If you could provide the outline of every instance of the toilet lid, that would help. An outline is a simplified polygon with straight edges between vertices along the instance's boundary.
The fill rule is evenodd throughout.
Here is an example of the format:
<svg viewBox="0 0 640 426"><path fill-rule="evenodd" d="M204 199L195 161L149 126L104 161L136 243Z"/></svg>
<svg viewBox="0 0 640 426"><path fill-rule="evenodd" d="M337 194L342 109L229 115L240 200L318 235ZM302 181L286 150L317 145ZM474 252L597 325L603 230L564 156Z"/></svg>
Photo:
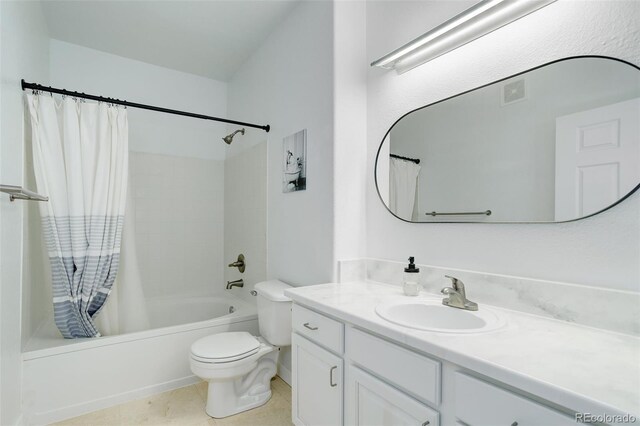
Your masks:
<svg viewBox="0 0 640 426"><path fill-rule="evenodd" d="M226 362L247 357L257 352L260 346L260 342L248 332L225 332L198 339L191 347L191 352L194 357L201 359L214 360L218 362Z"/></svg>

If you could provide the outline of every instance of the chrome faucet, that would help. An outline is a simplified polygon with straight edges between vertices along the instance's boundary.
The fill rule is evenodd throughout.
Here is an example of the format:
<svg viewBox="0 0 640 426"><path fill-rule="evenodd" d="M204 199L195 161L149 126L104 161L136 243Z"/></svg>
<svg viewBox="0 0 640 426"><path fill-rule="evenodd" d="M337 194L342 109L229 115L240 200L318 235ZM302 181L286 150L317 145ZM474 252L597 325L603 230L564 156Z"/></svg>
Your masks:
<svg viewBox="0 0 640 426"><path fill-rule="evenodd" d="M226 289L230 289L234 287L241 287L241 289L244 285L243 279L239 279L239 280L232 281L228 281L226 287Z"/></svg>
<svg viewBox="0 0 640 426"><path fill-rule="evenodd" d="M452 287L446 287L441 290L441 293L448 296L442 300L442 304L451 307L473 311L477 311L478 307L477 303L468 300L466 297L465 287L463 282L455 277L447 275L444 276L452 280Z"/></svg>

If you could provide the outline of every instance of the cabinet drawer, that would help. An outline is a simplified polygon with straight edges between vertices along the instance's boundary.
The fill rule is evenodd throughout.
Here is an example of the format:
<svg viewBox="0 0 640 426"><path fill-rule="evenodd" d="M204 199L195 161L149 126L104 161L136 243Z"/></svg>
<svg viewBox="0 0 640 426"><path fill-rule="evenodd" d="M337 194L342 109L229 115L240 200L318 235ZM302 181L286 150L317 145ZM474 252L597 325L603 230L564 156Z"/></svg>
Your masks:
<svg viewBox="0 0 640 426"><path fill-rule="evenodd" d="M455 376L455 414L458 419L471 426L489 426L502 425L535 426L552 425L556 426L575 425L574 419L526 398L459 372Z"/></svg>
<svg viewBox="0 0 640 426"><path fill-rule="evenodd" d="M294 331L338 354L342 354L344 350L344 324L298 305L294 304L292 311L292 319Z"/></svg>
<svg viewBox="0 0 640 426"><path fill-rule="evenodd" d="M354 426L389 425L439 426L439 413L378 379L354 366L348 366L347 381L346 417L345 424Z"/></svg>
<svg viewBox="0 0 640 426"><path fill-rule="evenodd" d="M369 334L350 327L347 331L347 352L350 359L355 363L372 372L378 376L408 392L418 399L427 402L438 405L440 401L440 377L441 366L439 362L376 337Z"/></svg>

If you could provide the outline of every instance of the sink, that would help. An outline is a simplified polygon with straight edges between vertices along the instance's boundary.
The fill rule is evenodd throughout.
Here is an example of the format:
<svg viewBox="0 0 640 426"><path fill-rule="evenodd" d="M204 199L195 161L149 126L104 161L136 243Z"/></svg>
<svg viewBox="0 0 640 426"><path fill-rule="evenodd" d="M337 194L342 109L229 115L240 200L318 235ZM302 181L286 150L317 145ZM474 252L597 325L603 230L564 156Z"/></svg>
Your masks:
<svg viewBox="0 0 640 426"><path fill-rule="evenodd" d="M503 326L505 321L498 313L481 305L478 311L469 311L442 305L441 301L425 300L411 301L389 302L378 305L375 309L377 314L385 320L395 324L416 329L445 333L477 333L495 330Z"/></svg>

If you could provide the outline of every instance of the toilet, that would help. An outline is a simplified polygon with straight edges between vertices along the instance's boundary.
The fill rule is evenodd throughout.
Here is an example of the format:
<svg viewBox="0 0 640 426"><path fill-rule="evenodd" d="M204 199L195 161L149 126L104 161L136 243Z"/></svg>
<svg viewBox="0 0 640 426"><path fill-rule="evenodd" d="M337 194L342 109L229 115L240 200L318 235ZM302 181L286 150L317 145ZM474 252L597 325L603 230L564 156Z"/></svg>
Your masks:
<svg viewBox="0 0 640 426"><path fill-rule="evenodd" d="M206 411L210 417L221 418L236 414L265 404L271 397L270 380L275 376L280 348L291 344L291 300L284 295L284 290L291 287L277 279L256 284L259 329L261 336L257 337L247 332L227 332L215 334L199 339L190 347L190 370L197 376L208 382L208 391Z"/></svg>

